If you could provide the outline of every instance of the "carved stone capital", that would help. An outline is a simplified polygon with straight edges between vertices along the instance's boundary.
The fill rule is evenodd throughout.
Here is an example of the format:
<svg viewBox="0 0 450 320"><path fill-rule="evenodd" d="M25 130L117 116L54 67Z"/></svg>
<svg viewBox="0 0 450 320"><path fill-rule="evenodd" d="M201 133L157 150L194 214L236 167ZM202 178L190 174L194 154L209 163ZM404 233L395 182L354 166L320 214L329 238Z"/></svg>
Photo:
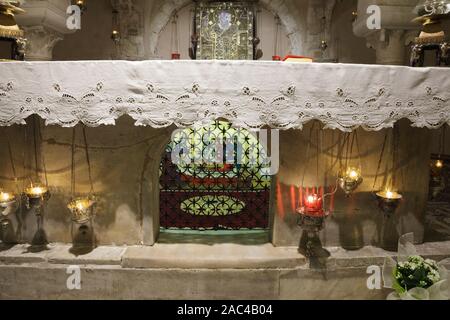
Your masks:
<svg viewBox="0 0 450 320"><path fill-rule="evenodd" d="M16 17L18 24L25 32L25 36L27 40L27 46L25 56L25 60L52 60L52 52L55 44L62 39L64 34L69 34L76 31L68 29L66 24L67 18L66 9L71 4L71 0L55 0L51 1L45 0L28 0L21 6L25 11L25 13Z"/></svg>
<svg viewBox="0 0 450 320"><path fill-rule="evenodd" d="M63 39L63 36L59 33L41 26L33 26L31 27L22 27L25 33L25 37L27 40L27 44L25 56L25 60L36 61L41 60L45 61L52 60L52 55L55 44L59 41Z"/></svg>

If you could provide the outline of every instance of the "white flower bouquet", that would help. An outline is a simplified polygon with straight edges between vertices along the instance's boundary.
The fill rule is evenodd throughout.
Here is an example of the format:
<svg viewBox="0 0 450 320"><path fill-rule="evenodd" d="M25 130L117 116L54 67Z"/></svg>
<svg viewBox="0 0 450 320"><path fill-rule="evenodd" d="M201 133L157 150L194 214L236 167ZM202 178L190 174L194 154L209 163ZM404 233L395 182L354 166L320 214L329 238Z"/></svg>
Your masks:
<svg viewBox="0 0 450 320"><path fill-rule="evenodd" d="M399 240L399 245L397 261L390 257L386 257L383 269L383 278L385 287L394 289L396 291L388 295L387 300L448 300L450 296L450 287L448 277L448 272L444 266L446 264L450 264L450 259L443 260L438 263L430 259L425 259L417 254L416 248L413 244L413 233L402 236Z"/></svg>

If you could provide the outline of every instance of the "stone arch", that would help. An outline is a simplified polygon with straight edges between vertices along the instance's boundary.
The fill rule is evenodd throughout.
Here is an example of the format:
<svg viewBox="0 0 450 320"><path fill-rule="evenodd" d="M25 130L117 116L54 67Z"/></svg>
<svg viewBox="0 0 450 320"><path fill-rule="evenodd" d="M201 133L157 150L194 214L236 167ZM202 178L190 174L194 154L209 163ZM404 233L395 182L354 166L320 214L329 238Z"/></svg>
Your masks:
<svg viewBox="0 0 450 320"><path fill-rule="evenodd" d="M287 32L291 44L292 54L301 54L303 49L302 40L303 40L300 14L295 5L293 0L260 0L260 4L266 9L276 15L278 15ZM190 0L158 0L151 9L151 12L157 12L151 15L150 22L148 26L147 47L150 56L155 56L160 33L169 21L174 11L178 11L193 2Z"/></svg>

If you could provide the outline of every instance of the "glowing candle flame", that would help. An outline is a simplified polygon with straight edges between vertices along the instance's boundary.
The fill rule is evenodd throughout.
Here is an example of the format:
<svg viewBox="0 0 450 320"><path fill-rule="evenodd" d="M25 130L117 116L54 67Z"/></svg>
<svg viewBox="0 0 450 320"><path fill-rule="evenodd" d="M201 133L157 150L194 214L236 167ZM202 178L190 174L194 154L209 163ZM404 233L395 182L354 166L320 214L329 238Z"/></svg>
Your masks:
<svg viewBox="0 0 450 320"><path fill-rule="evenodd" d="M340 176L346 180L355 181L356 181L360 179L361 175L360 170L357 169L352 167L350 167L346 169L345 173Z"/></svg>
<svg viewBox="0 0 450 320"><path fill-rule="evenodd" d="M315 202L316 199L317 198L312 195L309 195L307 198L307 202L312 204L313 203Z"/></svg>
<svg viewBox="0 0 450 320"><path fill-rule="evenodd" d="M358 178L358 173L354 170L352 170L351 172L350 170L349 177L354 179Z"/></svg>
<svg viewBox="0 0 450 320"><path fill-rule="evenodd" d="M436 167L438 168L442 168L443 167L443 163L442 160L437 160L435 164Z"/></svg>
<svg viewBox="0 0 450 320"><path fill-rule="evenodd" d="M42 195L40 194L44 193L42 188L40 187L36 187L31 189L31 193L37 195Z"/></svg>
<svg viewBox="0 0 450 320"><path fill-rule="evenodd" d="M75 209L81 211L87 210L88 209L93 205L93 201L92 201L88 199L78 199L73 201L68 205L69 209Z"/></svg>
<svg viewBox="0 0 450 320"><path fill-rule="evenodd" d="M388 189L385 191L377 193L377 197L378 196L382 198L390 200L398 200L402 199L402 195L394 191L392 191L389 189Z"/></svg>
<svg viewBox="0 0 450 320"><path fill-rule="evenodd" d="M48 191L49 190L45 187L38 185L31 185L30 187L25 190L25 192L28 196L35 197L40 197L47 193Z"/></svg>
<svg viewBox="0 0 450 320"><path fill-rule="evenodd" d="M11 198L13 198L11 194L2 192L0 194L0 201L3 202L7 202L9 201L13 199Z"/></svg>
<svg viewBox="0 0 450 320"><path fill-rule="evenodd" d="M317 216L324 216L324 213L322 199L318 194L310 194L305 197L305 205L302 209L301 213L303 214Z"/></svg>

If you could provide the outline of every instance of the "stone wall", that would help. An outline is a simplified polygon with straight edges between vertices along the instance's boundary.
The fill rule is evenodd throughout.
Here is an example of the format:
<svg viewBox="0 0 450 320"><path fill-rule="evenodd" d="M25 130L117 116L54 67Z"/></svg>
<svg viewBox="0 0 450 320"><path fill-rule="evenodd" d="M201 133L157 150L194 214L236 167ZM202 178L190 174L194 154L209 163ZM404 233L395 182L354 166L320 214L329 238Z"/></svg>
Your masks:
<svg viewBox="0 0 450 320"><path fill-rule="evenodd" d="M161 1L157 0L137 1L132 2L136 13L142 21L141 28L137 37L128 38L123 35L124 39L118 46L111 40L112 22L112 6L110 0L100 0L90 2L87 12L82 16L82 29L72 34L65 35L64 40L56 43L53 54L53 60L87 60L110 59L124 59L139 60L153 58L170 59L171 25L169 21L175 9L180 14L179 23L180 52L183 58L187 58L188 40L187 29L189 16L189 1L185 0L175 1ZM324 58L331 59L337 59L343 62L366 63L375 63L375 53L366 47L366 40L355 36L352 31L352 12L357 6L357 0L341 2L327 1L327 6L322 8L322 1L310 0L294 1L290 0L282 1L261 0L263 29L260 35L264 53L263 60L270 60L272 55L274 43L273 29L274 15L279 15L282 23L281 41L282 55L291 53L312 56L316 58L321 58L320 43L323 37L328 43L329 47L325 53ZM324 13L328 18L323 26L322 18ZM125 25L123 30L127 30Z"/></svg>
<svg viewBox="0 0 450 320"><path fill-rule="evenodd" d="M155 217L158 224L159 177L158 177L160 158L164 148L170 137L170 130L166 129L157 130L152 128L134 127L129 118L123 118L114 126L86 129L95 193L100 196L97 211L95 228L99 244L152 244L159 228L150 217ZM45 182L44 163L52 196L48 203L45 215L45 228L50 242L71 242L70 217L67 204L71 197L71 150L73 129L62 128L53 126L42 128L42 142L38 155L39 176L41 181ZM6 128L12 144L12 149L19 178L18 186L20 190L29 183L29 177L35 181L34 138L32 127L39 119L29 119L29 126ZM75 171L76 193L89 194L90 186L81 128L78 125L76 136ZM15 229L23 219L20 229L23 241L30 242L35 233L36 219L33 213L23 208L22 214L18 211L19 222L15 217L13 223ZM0 150L2 181L13 190L15 189L7 147ZM5 136L2 136L2 144L6 145ZM24 157L27 169L23 169Z"/></svg>
<svg viewBox="0 0 450 320"><path fill-rule="evenodd" d="M70 254L68 245L52 245L45 251L37 253L30 253L25 246L16 246L8 250L0 251L0 282L2 286L0 293L0 299L90 299L94 300L117 299L303 299L354 299L358 300L371 299L384 300L392 290L381 288L369 289L367 285L368 279L367 267L374 266L382 267L385 259L391 253L372 247L350 252L337 248L329 248L331 256L328 260L326 268L321 270L310 268L305 258L297 253L296 248L274 248L269 245L264 246L208 245L158 245L154 247L99 247L87 255L77 256ZM449 242L441 242L417 246L418 253L424 257L441 261L450 255ZM69 275L66 270L70 266L80 266L81 290L68 290L67 283Z"/></svg>
<svg viewBox="0 0 450 320"><path fill-rule="evenodd" d="M159 229L159 165L163 151L173 128L159 129L134 126L130 118L123 117L113 126L86 129L95 192L99 198L95 229L99 244L153 244L157 238ZM51 242L71 242L69 211L66 206L71 196L71 149L73 129L56 127L44 127L38 117L28 119L28 125L6 128L0 140L4 147L0 149L0 182L11 189L15 188L9 157L6 136L10 140L20 189L27 185L30 177L35 180L34 130L39 122L42 127L42 143L38 140L38 162L40 180L45 181L44 162L52 195L46 211L45 228ZM322 141L317 159L316 130L309 144L311 122L302 130L282 131L280 135L280 170L274 181L271 209L273 218L272 243L278 246L297 246L301 232L295 212L299 202L298 190L304 180L305 188L320 185L334 186L338 169L338 144L344 133L331 130L322 130ZM367 245L379 245L383 238L381 227L382 216L377 207L373 192L384 187L386 177L391 176L391 152L388 144L375 188L373 184L386 131L372 132L358 130L359 144L364 181L355 194L348 199L339 189L334 197L334 212L322 234L324 245L357 248ZM415 232L417 242L423 241L423 222L428 186L429 159L432 146L430 142L431 130L411 128L406 120L399 124L399 145L396 175L398 189L406 197L392 222L400 233ZM76 129L75 177L77 193L89 193L90 187L82 131L79 125ZM15 229L21 221L20 229L23 241L30 242L35 232L36 220L33 213L23 209L22 215L18 211L19 222L14 216L13 223ZM350 164L356 166L360 165L355 148ZM388 236L388 240L396 241L395 236ZM319 160L319 179L316 173Z"/></svg>
<svg viewBox="0 0 450 320"><path fill-rule="evenodd" d="M429 161L429 130L411 128L406 121L399 123L399 150L396 170L392 172L392 153L389 142L382 160L375 188L374 183L383 143L387 130L376 132L368 132L357 129L364 182L351 197L346 197L342 190L338 190L334 196L334 211L327 221L326 227L322 234L322 241L326 246L338 245L351 249L359 248L365 245L380 245L381 241L393 241L396 247L395 235L383 236L382 227L383 215L378 209L374 192L383 189L395 172L396 186L405 198L395 216L389 223L395 225L399 234L415 232L417 242L423 241L423 220L428 189ZM299 196L298 189L303 179L305 187L326 185L331 186L335 185L336 174L339 170L337 142L341 133L330 130L323 131L318 161L317 159L317 143L316 130L311 144L309 144L311 123L301 131L288 131L280 133L280 152L281 162L280 171L277 177L277 194L274 209L276 213L273 234L273 243L277 245L295 245L299 238L299 228L296 224L297 218L295 210L298 206ZM349 165L358 167L359 163L355 145ZM316 173L319 160L319 178ZM308 144L311 149L308 156Z"/></svg>

